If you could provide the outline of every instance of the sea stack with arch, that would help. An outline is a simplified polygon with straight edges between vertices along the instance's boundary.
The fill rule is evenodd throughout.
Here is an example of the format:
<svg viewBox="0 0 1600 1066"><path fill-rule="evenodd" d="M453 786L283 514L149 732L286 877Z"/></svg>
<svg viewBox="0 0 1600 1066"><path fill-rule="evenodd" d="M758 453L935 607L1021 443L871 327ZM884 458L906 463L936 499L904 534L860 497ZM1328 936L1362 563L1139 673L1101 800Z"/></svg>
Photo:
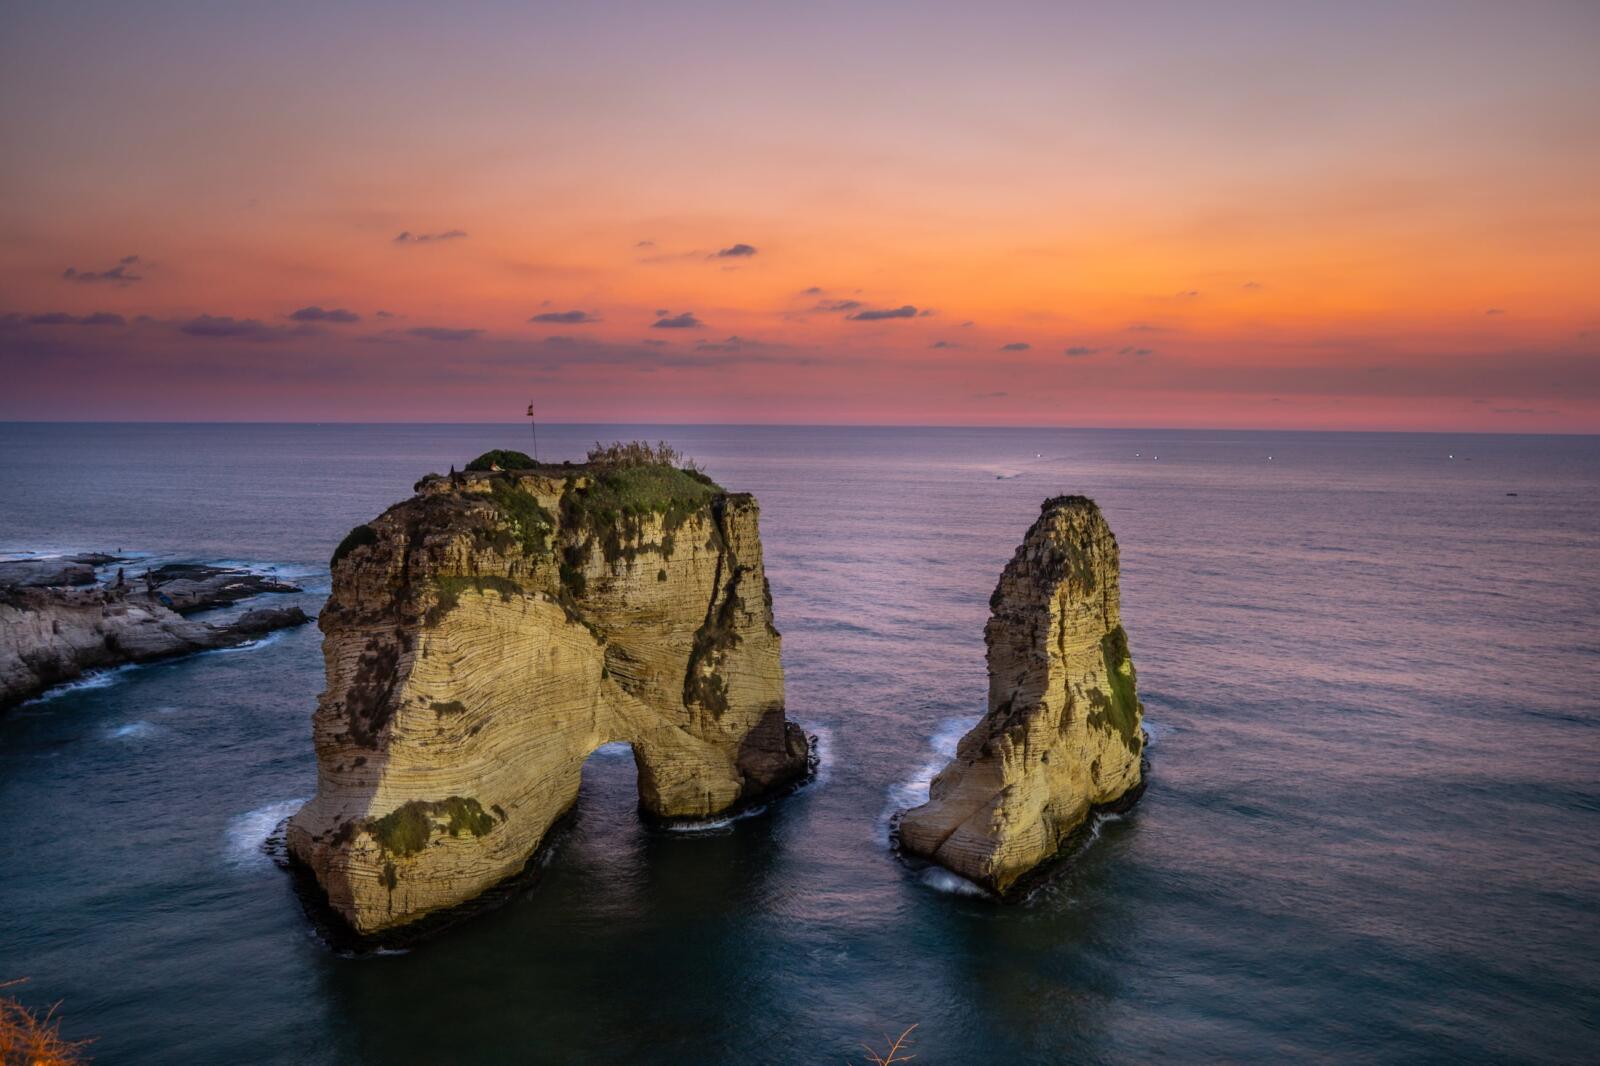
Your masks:
<svg viewBox="0 0 1600 1066"><path fill-rule="evenodd" d="M1118 543L1095 502L1081 495L1050 498L1003 572L990 601L992 615L985 629L989 677L988 712L960 742L954 759L932 780L928 802L901 815L896 836L904 853L928 859L1002 896L1060 851L1095 810L1132 802L1143 788L1142 761L1145 739L1134 670L1120 616Z"/></svg>
<svg viewBox="0 0 1600 1066"><path fill-rule="evenodd" d="M361 935L383 932L466 902L522 870L556 821L576 802L584 758L606 742L629 741L636 755L642 811L666 819L714 817L752 802L804 778L810 758L806 736L785 717L784 681L753 496L725 491L669 452L598 448L586 465L537 465L516 453L492 453L459 474L426 476L412 497L350 533L333 556L333 593L321 614L327 682L314 716L318 793L288 823L290 855L312 873L333 910Z"/></svg>

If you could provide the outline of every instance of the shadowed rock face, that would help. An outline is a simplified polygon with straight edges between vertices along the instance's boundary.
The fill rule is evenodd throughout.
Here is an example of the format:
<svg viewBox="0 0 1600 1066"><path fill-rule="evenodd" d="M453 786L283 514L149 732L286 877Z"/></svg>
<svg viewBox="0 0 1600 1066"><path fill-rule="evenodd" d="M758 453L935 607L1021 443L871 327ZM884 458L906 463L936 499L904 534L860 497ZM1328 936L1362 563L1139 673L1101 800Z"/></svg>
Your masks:
<svg viewBox="0 0 1600 1066"><path fill-rule="evenodd" d="M991 599L992 616L985 629L990 684L987 715L960 742L955 758L931 783L929 802L903 814L897 831L902 850L931 860L1002 895L1034 867L1053 856L1096 807L1114 803L1139 787L1144 737L1134 671L1120 617L1118 549L1114 537L1093 501L1082 496L1049 499L1005 570Z"/></svg>
<svg viewBox="0 0 1600 1066"><path fill-rule="evenodd" d="M785 717L779 635L772 623L754 500L666 466L606 471L546 467L539 470L424 478L417 495L352 533L335 555L333 592L321 617L328 684L313 719L319 770L318 794L288 824L289 851L315 875L333 909L361 934L378 932L466 901L522 869L555 821L576 801L584 758L604 743L627 740L635 748L642 809L664 819L714 816L796 780L807 767L807 740Z"/></svg>

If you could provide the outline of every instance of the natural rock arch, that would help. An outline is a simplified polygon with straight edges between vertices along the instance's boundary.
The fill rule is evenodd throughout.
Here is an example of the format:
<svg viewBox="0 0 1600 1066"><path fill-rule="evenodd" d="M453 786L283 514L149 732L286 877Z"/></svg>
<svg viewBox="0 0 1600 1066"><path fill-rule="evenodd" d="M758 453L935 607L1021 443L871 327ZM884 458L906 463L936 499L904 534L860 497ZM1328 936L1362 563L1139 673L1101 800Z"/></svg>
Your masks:
<svg viewBox="0 0 1600 1066"><path fill-rule="evenodd" d="M424 478L417 495L352 533L334 559L334 589L321 619L328 682L313 720L319 772L317 796L290 820L290 853L312 871L334 910L359 933L379 932L470 899L523 868L551 827L576 799L586 758L606 742L626 741L634 747L642 809L661 818L699 818L723 813L792 782L806 771L806 738L785 718L779 633L774 629L753 497L725 493L702 477L670 468L546 468Z"/></svg>

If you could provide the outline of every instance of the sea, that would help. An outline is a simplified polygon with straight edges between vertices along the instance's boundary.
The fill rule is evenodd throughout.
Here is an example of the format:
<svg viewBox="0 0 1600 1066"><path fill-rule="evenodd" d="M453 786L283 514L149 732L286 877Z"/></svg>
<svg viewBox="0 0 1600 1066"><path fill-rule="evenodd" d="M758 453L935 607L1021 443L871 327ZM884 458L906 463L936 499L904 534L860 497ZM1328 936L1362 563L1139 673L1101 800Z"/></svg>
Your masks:
<svg viewBox="0 0 1600 1066"><path fill-rule="evenodd" d="M540 457L579 459L596 440L668 439L729 488L756 493L787 678L788 714L815 737L819 769L809 785L745 817L676 832L641 821L629 749L604 747L589 757L574 818L533 878L500 906L403 949L361 953L323 941L277 856L277 827L317 786L310 719L324 676L316 627L280 632L246 647L92 676L0 716L0 979L29 978L9 993L55 1014L101 1063L594 1064L861 1064L903 1031L918 1065L1190 1062L1575 1063L1600 1058L1600 437L1124 430L540 425ZM1129 813L1103 818L1031 896L1002 904L955 877L902 861L890 847L893 813L924 799L929 781L985 707L984 623L996 578L1046 498L1066 492L1095 497L1121 544L1123 609L1150 738L1147 792ZM186 560L265 568L304 587L291 601L316 612L329 589L328 556L346 531L408 496L415 480L494 447L531 448L528 425L0 424L0 554L112 551L149 563Z"/></svg>

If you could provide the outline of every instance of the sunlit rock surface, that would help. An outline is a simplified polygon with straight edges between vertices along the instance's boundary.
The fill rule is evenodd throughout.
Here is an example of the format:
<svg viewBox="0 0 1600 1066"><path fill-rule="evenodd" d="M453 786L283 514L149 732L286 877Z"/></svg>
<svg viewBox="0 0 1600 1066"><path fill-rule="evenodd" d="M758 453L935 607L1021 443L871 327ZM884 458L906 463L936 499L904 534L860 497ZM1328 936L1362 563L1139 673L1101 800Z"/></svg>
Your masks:
<svg viewBox="0 0 1600 1066"><path fill-rule="evenodd" d="M360 933L378 932L469 900L523 868L556 820L576 801L584 759L599 746L619 740L634 745L642 809L662 818L701 818L728 811L794 781L807 770L807 740L785 717L783 675L752 496L727 493L700 475L663 466L608 469L544 467L535 471L429 475L412 498L351 533L333 558L333 592L321 617L327 681L313 721L319 771L317 795L289 822L290 853L312 871L334 910Z"/></svg>
<svg viewBox="0 0 1600 1066"><path fill-rule="evenodd" d="M904 852L931 860L1001 895L1023 876L1056 853L1094 809L1131 796L1140 785L1144 739L1134 671L1120 617L1118 548L1114 537L1093 500L1069 495L1048 500L1001 576L991 600L992 616L985 629L989 678L988 714L961 740L955 758L931 783L929 802L902 815L897 836Z"/></svg>

